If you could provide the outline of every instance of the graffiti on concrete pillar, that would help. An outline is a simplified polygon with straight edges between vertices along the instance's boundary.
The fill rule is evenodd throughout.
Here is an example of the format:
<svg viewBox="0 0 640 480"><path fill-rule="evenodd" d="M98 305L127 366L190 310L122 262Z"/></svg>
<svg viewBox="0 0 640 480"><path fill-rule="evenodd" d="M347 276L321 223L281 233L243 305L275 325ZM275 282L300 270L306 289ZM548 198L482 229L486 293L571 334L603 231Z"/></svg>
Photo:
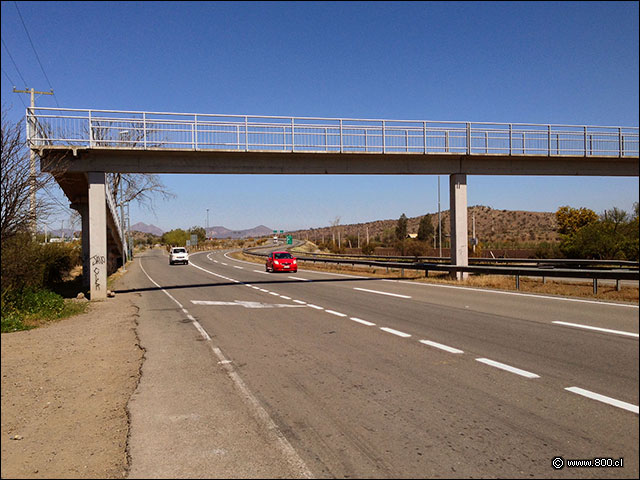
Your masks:
<svg viewBox="0 0 640 480"><path fill-rule="evenodd" d="M91 263L91 267L93 267L94 281L94 286L95 290L101 290L100 279L100 274L106 262L105 256L95 255L90 258Z"/></svg>

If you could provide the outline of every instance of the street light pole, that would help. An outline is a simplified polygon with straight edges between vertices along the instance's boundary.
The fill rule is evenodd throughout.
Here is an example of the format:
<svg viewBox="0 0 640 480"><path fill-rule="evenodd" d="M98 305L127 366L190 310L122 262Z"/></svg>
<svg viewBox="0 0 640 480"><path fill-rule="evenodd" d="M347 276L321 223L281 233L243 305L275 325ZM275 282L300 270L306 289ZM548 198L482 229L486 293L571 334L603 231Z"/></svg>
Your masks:
<svg viewBox="0 0 640 480"><path fill-rule="evenodd" d="M442 235L441 220L440 199L440 176L438 176L438 225L439 247L439 257L442 257Z"/></svg>

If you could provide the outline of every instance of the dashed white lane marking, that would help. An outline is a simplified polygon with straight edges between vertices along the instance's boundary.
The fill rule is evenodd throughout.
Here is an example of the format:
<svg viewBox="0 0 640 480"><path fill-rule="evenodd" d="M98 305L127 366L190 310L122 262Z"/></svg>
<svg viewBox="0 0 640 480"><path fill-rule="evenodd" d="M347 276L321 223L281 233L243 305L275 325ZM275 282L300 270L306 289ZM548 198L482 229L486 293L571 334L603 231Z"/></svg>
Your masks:
<svg viewBox="0 0 640 480"><path fill-rule="evenodd" d="M354 290L362 291L367 292L396 297L403 298L412 298L411 296L396 294L392 293L366 289L362 288L354 287Z"/></svg>
<svg viewBox="0 0 640 480"><path fill-rule="evenodd" d="M574 386L565 388L565 390L611 405L620 408L627 410L636 414L639 414L639 406L635 405L606 396L593 392Z"/></svg>
<svg viewBox="0 0 640 480"><path fill-rule="evenodd" d="M411 335L397 330L386 327L380 327L380 329L386 332L402 337L406 338L411 337Z"/></svg>
<svg viewBox="0 0 640 480"><path fill-rule="evenodd" d="M294 299L293 302L300 304L305 304L306 306L306 302L300 300Z"/></svg>
<svg viewBox="0 0 640 480"><path fill-rule="evenodd" d="M244 267L238 266L232 266L235 268L240 269L244 269Z"/></svg>
<svg viewBox="0 0 640 480"><path fill-rule="evenodd" d="M401 280L382 280L384 281L388 281L425 287L442 288L465 290L471 291L479 293L489 294L508 295L530 297L540 299L546 299L571 302L586 303L608 306L613 306L638 309L639 305L635 305L598 301L561 297L555 297L536 294L531 294L493 290L488 290L480 288L463 287L459 286L445 285L426 283L419 283Z"/></svg>
<svg viewBox="0 0 640 480"><path fill-rule="evenodd" d="M361 318L354 317L350 317L350 319L354 321L362 324L368 326L372 326L376 325L375 323L360 319Z"/></svg>
<svg viewBox="0 0 640 480"><path fill-rule="evenodd" d="M219 262L223 265L228 266L228 264L223 262Z"/></svg>
<svg viewBox="0 0 640 480"><path fill-rule="evenodd" d="M280 295L280 297L284 299L291 300L291 297L286 296L284 295Z"/></svg>
<svg viewBox="0 0 640 480"><path fill-rule="evenodd" d="M304 278L300 277L288 276L288 278L300 281L305 281L310 282L311 280Z"/></svg>
<svg viewBox="0 0 640 480"><path fill-rule="evenodd" d="M268 272L259 270L253 270L253 272L264 274L269 274Z"/></svg>
<svg viewBox="0 0 640 480"><path fill-rule="evenodd" d="M476 358L476 361L498 368L515 374L529 378L539 378L539 375L523 370L513 367L509 365L494 361L489 359L483 358Z"/></svg>
<svg viewBox="0 0 640 480"><path fill-rule="evenodd" d="M444 350L450 353L460 354L464 353L463 351L452 347L435 342L427 340L420 340L419 339L420 343L440 349Z"/></svg>
<svg viewBox="0 0 640 480"><path fill-rule="evenodd" d="M318 310L324 310L324 308L313 304L307 304L307 306Z"/></svg>
<svg viewBox="0 0 640 480"><path fill-rule="evenodd" d="M341 317L346 317L347 315L340 312L335 311L327 309L325 311L330 314L335 315Z"/></svg>
<svg viewBox="0 0 640 480"><path fill-rule="evenodd" d="M213 306L241 306L245 308L253 309L257 309L286 308L302 308L305 307L300 305L282 304L268 304L260 302L244 301L236 300L232 302L222 301L191 300L192 303L196 305Z"/></svg>
<svg viewBox="0 0 640 480"><path fill-rule="evenodd" d="M620 335L628 336L632 337L639 338L639 334L631 332L622 331L590 326L584 325L566 322L558 321L552 321L552 323L562 325L591 330Z"/></svg>

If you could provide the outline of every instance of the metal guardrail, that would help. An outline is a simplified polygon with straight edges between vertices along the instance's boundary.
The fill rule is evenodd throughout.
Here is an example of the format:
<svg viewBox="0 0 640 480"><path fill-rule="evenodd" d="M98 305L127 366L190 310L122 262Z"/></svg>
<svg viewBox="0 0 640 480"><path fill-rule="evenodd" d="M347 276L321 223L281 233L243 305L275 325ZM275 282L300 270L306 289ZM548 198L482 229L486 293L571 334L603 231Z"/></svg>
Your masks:
<svg viewBox="0 0 640 480"><path fill-rule="evenodd" d="M639 269L640 263L632 261L612 260L572 259L546 259L524 258L502 258L470 257L468 260L470 265L495 264L508 264L512 265L533 264L538 265L538 268L553 268L591 266L599 266L613 268L632 268ZM333 258L367 260L394 261L411 263L420 262L430 262L443 264L451 261L450 257L412 256L393 256L371 255L357 255L324 253L307 253L308 256L320 258Z"/></svg>
<svg viewBox="0 0 640 480"><path fill-rule="evenodd" d="M568 125L410 120L229 115L53 108L37 107L27 109L27 138L32 146L69 146L93 148L219 150L342 153L382 153L534 156L637 157L639 150L639 127Z"/></svg>
<svg viewBox="0 0 640 480"><path fill-rule="evenodd" d="M426 276L432 271L442 271L447 272L451 275L459 273L467 273L514 276L517 290L520 286L520 277L584 278L593 280L593 293L597 293L599 279L606 280L617 280L616 285L619 289L619 280L625 280L638 281L640 278L638 270L623 268L609 270L599 269L539 268L513 265L505 266L464 266L448 265L440 263L412 262L396 262L349 258L319 258L315 256L296 256L299 261L317 262L385 267L389 269L403 269L424 271ZM266 247L256 247L249 249L244 249L243 253L256 256L265 256L268 254L251 251L258 249L262 249Z"/></svg>

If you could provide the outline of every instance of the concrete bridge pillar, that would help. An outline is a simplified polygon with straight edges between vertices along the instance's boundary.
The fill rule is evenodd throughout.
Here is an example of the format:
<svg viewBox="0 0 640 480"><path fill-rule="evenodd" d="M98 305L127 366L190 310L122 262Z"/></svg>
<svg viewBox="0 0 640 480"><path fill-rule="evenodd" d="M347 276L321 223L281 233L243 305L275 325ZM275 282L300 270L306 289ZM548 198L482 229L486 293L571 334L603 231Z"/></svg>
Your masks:
<svg viewBox="0 0 640 480"><path fill-rule="evenodd" d="M88 172L88 200L89 262L90 296L92 301L106 299L107 297L107 237L106 192L105 184L106 176L104 172ZM83 222L83 243L84 241L84 220Z"/></svg>
<svg viewBox="0 0 640 480"><path fill-rule="evenodd" d="M467 206L467 174L454 174L450 176L450 216L451 248L451 264L459 266L468 266L468 229ZM451 276L460 280L467 278L468 273L460 272Z"/></svg>

